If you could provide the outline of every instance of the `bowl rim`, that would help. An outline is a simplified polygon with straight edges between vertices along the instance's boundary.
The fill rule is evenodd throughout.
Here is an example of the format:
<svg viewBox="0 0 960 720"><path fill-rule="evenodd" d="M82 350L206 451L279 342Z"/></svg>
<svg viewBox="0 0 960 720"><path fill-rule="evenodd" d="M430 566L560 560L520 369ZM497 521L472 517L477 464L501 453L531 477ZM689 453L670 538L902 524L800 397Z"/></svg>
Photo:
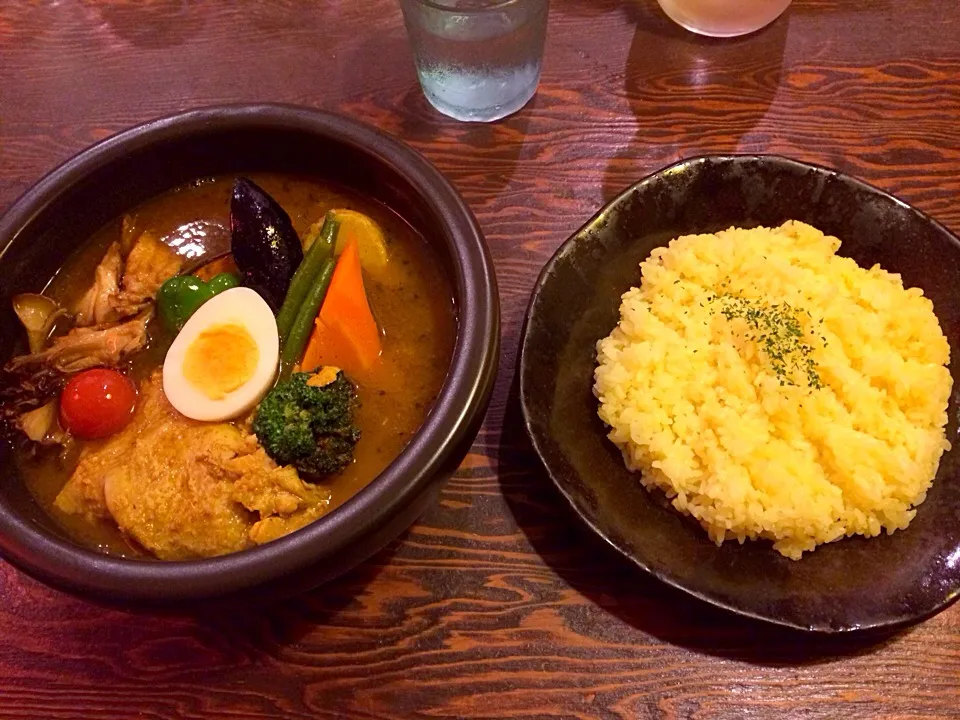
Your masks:
<svg viewBox="0 0 960 720"><path fill-rule="evenodd" d="M517 371L519 375L519 398L524 428L540 464L555 487L565 499L578 519L622 557L656 580L710 605L757 622L811 635L846 635L893 631L921 622L939 613L960 599L960 592L923 613L908 618L839 627L805 624L754 612L716 598L709 593L689 587L681 582L662 576L641 559L621 548L607 533L584 515L576 499L559 479L552 466L545 461L543 447L535 430L527 400L529 385L524 369L528 363L529 329L543 290L558 263L563 260L582 237L599 223L616 207L627 201L637 190L658 180L669 173L721 162L763 162L805 171L813 171L824 176L843 180L913 214L960 246L960 238L943 225L925 213L886 191L840 170L776 154L740 153L702 154L678 160L649 173L627 186L603 205L584 223L561 243L544 265L535 282L524 317L517 357Z"/></svg>
<svg viewBox="0 0 960 720"><path fill-rule="evenodd" d="M479 225L460 193L425 157L401 141L361 121L335 113L296 105L264 103L216 105L187 110L143 122L89 146L48 172L9 207L0 220L0 263L18 237L59 195L131 153L162 142L227 131L308 132L341 143L383 165L416 187L457 248L451 255L458 316L457 334L445 381L428 416L398 457L376 478L337 509L298 530L269 543L214 558L182 561L161 561L110 556L90 550L32 524L0 501L0 556L29 573L59 587L99 597L140 601L197 599L225 595L261 585L317 563L387 525L441 473L458 446L474 439L468 435L484 416L499 365L500 307L494 265Z"/></svg>

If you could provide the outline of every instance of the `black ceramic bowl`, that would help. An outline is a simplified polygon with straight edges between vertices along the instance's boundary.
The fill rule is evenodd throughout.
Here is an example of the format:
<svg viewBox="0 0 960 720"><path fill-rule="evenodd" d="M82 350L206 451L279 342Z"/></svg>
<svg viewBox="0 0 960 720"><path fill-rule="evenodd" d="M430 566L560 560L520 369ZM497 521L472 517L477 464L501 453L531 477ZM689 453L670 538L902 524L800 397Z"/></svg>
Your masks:
<svg viewBox="0 0 960 720"><path fill-rule="evenodd" d="M478 225L462 199L436 169L412 149L374 129L342 116L287 106L259 105L218 107L189 112L141 125L97 144L51 172L20 198L0 221L0 308L0 337L7 356L21 332L8 302L12 294L41 289L70 251L108 221L142 201L196 178L229 173L273 171L317 176L354 189L391 207L427 238L444 263L454 289L458 330L447 379L427 420L398 458L372 483L335 511L293 534L257 548L209 560L182 562L151 562L109 557L83 548L67 539L38 507L16 475L8 457L0 457L0 554L14 565L51 584L97 597L151 601L169 601L217 596L244 591L289 592L319 584L367 558L410 525L466 455L483 419L496 374L499 345L499 306L494 269Z"/></svg>
<svg viewBox="0 0 960 720"><path fill-rule="evenodd" d="M778 157L734 156L696 158L671 166L626 189L562 246L541 273L529 307L520 358L521 398L527 430L551 478L585 522L634 563L664 581L706 601L750 617L807 631L836 632L896 627L923 619L947 606L960 595L960 452L957 416L960 399L960 241L934 221L895 198L841 173ZM638 264L656 247L681 234L715 231L729 227L776 226L789 219L802 220L842 240L841 252L867 268L875 263L902 275L905 285L920 287L931 301L955 355L951 367L955 390L950 402L947 436L955 448L944 455L930 492L907 530L870 539L855 537L822 546L799 561L785 559L766 542L712 544L697 523L673 510L662 494L647 493L626 467L597 415L597 402L592 393L596 341L608 335L619 320L620 295L639 281Z"/></svg>

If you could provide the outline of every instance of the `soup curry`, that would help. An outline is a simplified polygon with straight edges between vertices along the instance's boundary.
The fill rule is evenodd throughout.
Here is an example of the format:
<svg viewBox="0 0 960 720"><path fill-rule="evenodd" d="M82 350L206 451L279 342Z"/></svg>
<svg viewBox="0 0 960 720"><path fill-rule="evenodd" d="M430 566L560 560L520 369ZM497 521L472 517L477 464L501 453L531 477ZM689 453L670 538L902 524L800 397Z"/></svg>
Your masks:
<svg viewBox="0 0 960 720"><path fill-rule="evenodd" d="M186 559L239 550L284 534L338 507L370 482L399 454L423 422L445 379L456 332L451 286L429 244L388 208L339 187L293 176L256 175L248 186L232 177L196 181L145 203L102 229L70 258L42 294L53 300L59 317L46 327L33 359L46 353L47 362L5 369L5 382L23 377L22 367L53 374L66 390L46 404L54 420L41 436L14 437L19 472L39 504L75 542L114 555ZM87 439L70 432L71 421L87 436L101 434L69 414L72 391L83 393L82 379L96 384L103 378L93 373L118 371L136 386L135 406L106 436ZM114 357L83 361L94 368L72 373L75 367L52 352L65 338L105 328L109 331L145 318L145 337L132 353L111 346ZM283 419L271 425L274 410L289 416L292 393L328 401L319 394L332 388L344 399L332 426L307 436L310 458L298 455ZM144 238L160 241L164 258L171 261L177 281L159 277L141 284L149 290L164 281L151 297L138 299L139 314L111 325L93 321L123 315L117 308L139 283L133 275ZM285 210L299 246L290 248L291 258L256 255ZM120 254L121 279L107 277L111 253ZM212 320L223 310L243 315L241 323ZM6 421L20 430L32 430L6 407ZM95 305L112 292L110 309ZM266 331L252 319L262 315L268 319ZM17 406L32 409L41 405L43 398ZM286 278L270 274L289 264ZM229 403L243 408L231 417ZM173 454L180 459L168 463L162 456ZM154 275L164 263L152 261Z"/></svg>

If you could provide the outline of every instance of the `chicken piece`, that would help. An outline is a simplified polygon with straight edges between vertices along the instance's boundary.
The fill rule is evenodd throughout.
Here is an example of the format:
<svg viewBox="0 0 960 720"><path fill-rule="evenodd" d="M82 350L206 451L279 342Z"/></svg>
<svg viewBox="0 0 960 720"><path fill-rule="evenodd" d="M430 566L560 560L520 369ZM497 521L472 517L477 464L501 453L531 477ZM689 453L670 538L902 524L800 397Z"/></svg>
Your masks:
<svg viewBox="0 0 960 720"><path fill-rule="evenodd" d="M122 471L131 452L136 435L132 430L135 423L131 422L127 429L113 438L105 444L89 444L83 448L77 467L55 500L55 507L68 514L81 516L88 521L105 521L113 519L107 507L104 491L105 484L112 475Z"/></svg>
<svg viewBox="0 0 960 720"><path fill-rule="evenodd" d="M240 474L234 483L233 497L249 510L258 512L262 519L256 522L250 530L249 537L255 544L262 544L298 529L324 514L330 505L331 493L327 488L304 482L292 466L277 467L261 447L253 454L235 458L227 463L227 469ZM250 440L255 443L255 439L251 436Z"/></svg>
<svg viewBox="0 0 960 720"><path fill-rule="evenodd" d="M135 242L127 258L122 283L122 289L114 304L116 311L124 317L134 314L155 299L157 293L164 282L178 273L181 269L182 261L171 248L148 232L143 232Z"/></svg>
<svg viewBox="0 0 960 720"><path fill-rule="evenodd" d="M288 516L272 515L264 518L254 524L249 533L250 540L257 545L264 544L284 536L307 525L325 514L328 507L315 505L307 507Z"/></svg>
<svg viewBox="0 0 960 720"><path fill-rule="evenodd" d="M121 470L108 475L104 483L104 499L111 516L123 532L161 559L175 560L208 557L241 550L249 544L248 532L252 523L249 513L231 498L232 485L222 480L217 470L224 457L244 451L244 436L228 423L195 427L175 421L161 425L153 434L138 437Z"/></svg>
<svg viewBox="0 0 960 720"><path fill-rule="evenodd" d="M74 308L76 327L86 327L113 323L141 312L155 299L156 294L163 282L178 273L181 267L181 260L172 249L149 233L144 231L134 242L124 262L119 241L112 243L94 272L94 282Z"/></svg>
<svg viewBox="0 0 960 720"><path fill-rule="evenodd" d="M105 482L114 474L125 472L127 461L132 457L138 436L148 437L156 433L167 421L169 414L164 407L166 400L160 384L155 386L148 381L140 390L137 406L130 422L121 432L105 440L86 443L82 451L75 470L55 500L56 507L69 514L81 515L90 520L110 520L111 516L104 495Z"/></svg>
<svg viewBox="0 0 960 720"><path fill-rule="evenodd" d="M329 505L329 491L304 483L293 468L277 466L257 444L255 438L232 424L195 422L179 414L169 403L162 391L162 378L159 370L143 383L133 421L118 435L85 448L75 471L56 500L56 506L67 513L83 515L91 519L113 519L124 533L161 559L175 560L208 557L231 552L274 538L321 515ZM274 533L258 530L262 521L276 519Z"/></svg>
<svg viewBox="0 0 960 720"><path fill-rule="evenodd" d="M329 500L329 492L316 486L309 486L300 479L296 470L290 466L279 467L275 465L262 448L258 447L254 438L247 438L258 448L254 453L231 459L225 465L226 469L237 476L234 486L234 497L248 509L264 515L280 514L287 515L294 513L305 504L321 503L326 504Z"/></svg>
<svg viewBox="0 0 960 720"><path fill-rule="evenodd" d="M121 233L120 248L121 252L124 256L129 254L135 242L141 234L137 227L137 218L126 213L121 220Z"/></svg>
<svg viewBox="0 0 960 720"><path fill-rule="evenodd" d="M114 307L114 302L120 290L119 286L122 269L122 262L119 243L113 242L94 272L94 282L74 307L75 323L78 328L118 321L119 317Z"/></svg>
<svg viewBox="0 0 960 720"><path fill-rule="evenodd" d="M38 353L14 357L6 367L12 372L38 365L45 365L62 373L72 373L98 366L117 366L123 358L144 348L148 340L147 325L153 314L153 308L149 307L138 316L126 322L113 325L75 328L68 333L55 339L49 348Z"/></svg>
<svg viewBox="0 0 960 720"><path fill-rule="evenodd" d="M245 435L231 425L197 423L182 416L170 405L163 393L161 373L156 373L141 386L139 402L132 421L122 432L100 443L88 445L82 453L75 471L55 501L57 507L67 513L83 515L91 519L113 519L124 533L161 559L187 559L211 556L239 550L248 544L247 534L252 522L249 512L230 499L231 487L222 481L217 465L246 449Z"/></svg>

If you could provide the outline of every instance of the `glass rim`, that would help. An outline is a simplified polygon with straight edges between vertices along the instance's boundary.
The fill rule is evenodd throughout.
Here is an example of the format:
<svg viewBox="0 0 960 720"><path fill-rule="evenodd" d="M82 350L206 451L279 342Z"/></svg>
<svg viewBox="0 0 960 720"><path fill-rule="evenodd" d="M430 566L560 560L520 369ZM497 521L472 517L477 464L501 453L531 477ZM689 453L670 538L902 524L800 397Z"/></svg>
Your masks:
<svg viewBox="0 0 960 720"><path fill-rule="evenodd" d="M476 15L502 9L508 7L522 4L531 0L496 0L489 5L482 8L466 8L460 9L443 4L443 0L408 0L411 2L431 8L436 10L453 14L466 15L472 14Z"/></svg>

